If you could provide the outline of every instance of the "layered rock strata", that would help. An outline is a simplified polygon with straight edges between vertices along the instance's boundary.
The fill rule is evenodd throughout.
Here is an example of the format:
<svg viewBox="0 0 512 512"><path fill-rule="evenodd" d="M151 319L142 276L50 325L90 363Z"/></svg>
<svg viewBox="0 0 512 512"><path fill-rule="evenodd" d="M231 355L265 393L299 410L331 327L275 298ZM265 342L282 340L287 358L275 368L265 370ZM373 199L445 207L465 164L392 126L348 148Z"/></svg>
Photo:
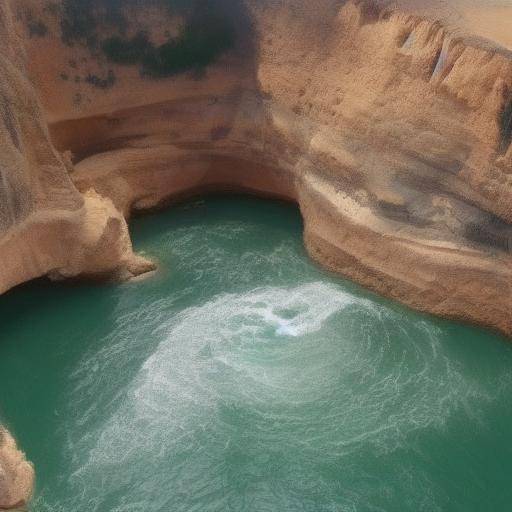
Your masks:
<svg viewBox="0 0 512 512"><path fill-rule="evenodd" d="M305 242L312 256L325 265L373 289L423 311L490 326L511 335L511 286L512 210L512 61L507 50L454 34L437 21L401 11L366 2L323 0L316 2L227 2L223 16L236 11L237 44L199 74L192 71L167 77L144 76L141 65L120 65L92 55L87 47L62 45L57 32L28 40L29 64L49 120L51 137L60 152L70 151L76 164L70 178L81 193L91 189L111 200L127 219L132 211L152 208L193 193L214 190L244 190L291 199L299 203L305 222ZM174 20L153 4L155 11L146 26L132 10L128 34L142 28L154 41ZM80 81L62 80L61 74L116 76L115 83L101 89ZM72 58L80 64L70 68Z"/></svg>
<svg viewBox="0 0 512 512"><path fill-rule="evenodd" d="M2 263L0 270L0 292L31 279L45 275L68 277L83 275L137 273L143 264L132 253L131 244L125 219L113 208L109 199L90 193L84 196L77 191L69 176L69 167L50 142L47 124L33 85L29 79L22 40L17 34L10 3L2 2L0 9L0 251Z"/></svg>

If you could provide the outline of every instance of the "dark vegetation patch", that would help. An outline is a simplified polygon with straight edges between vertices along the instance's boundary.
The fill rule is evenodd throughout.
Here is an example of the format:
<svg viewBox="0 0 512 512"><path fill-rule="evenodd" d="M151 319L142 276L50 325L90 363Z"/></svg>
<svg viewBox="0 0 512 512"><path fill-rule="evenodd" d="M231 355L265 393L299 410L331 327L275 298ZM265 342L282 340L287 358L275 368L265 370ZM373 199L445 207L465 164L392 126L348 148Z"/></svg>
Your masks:
<svg viewBox="0 0 512 512"><path fill-rule="evenodd" d="M45 37L48 33L48 29L47 27L42 21L38 20L29 20L27 24L30 38L31 37Z"/></svg>
<svg viewBox="0 0 512 512"><path fill-rule="evenodd" d="M500 148L503 153L507 151L509 147L512 142L512 98L507 104L500 116L501 140L501 148Z"/></svg>
<svg viewBox="0 0 512 512"><path fill-rule="evenodd" d="M113 70L109 70L105 77L100 77L94 74L89 74L84 78L85 82L95 87L102 89L106 89L110 88L115 84L116 78Z"/></svg>
<svg viewBox="0 0 512 512"><path fill-rule="evenodd" d="M146 33L144 32L140 32L131 39L126 39L116 36L105 40L102 45L102 49L106 56L110 60L119 64L125 64L129 65L134 64L143 63L148 54L154 50L154 48L150 42Z"/></svg>
<svg viewBox="0 0 512 512"><path fill-rule="evenodd" d="M139 65L142 76L161 77L171 76L185 71L202 69L214 61L224 52L233 46L235 38L235 29L233 21L221 0L159 0L163 6L169 10L169 14L179 14L185 17L185 25L181 34L175 38L169 37L166 42L158 46L153 45L146 33L140 32L131 38L126 35L127 21L124 15L124 8L134 4L141 5L141 0L63 0L63 15L61 24L62 40L69 45L79 44L85 45L92 51L101 50L109 61L124 65ZM102 40L99 30L99 26L107 26L115 35Z"/></svg>
<svg viewBox="0 0 512 512"><path fill-rule="evenodd" d="M70 46L77 44L84 44L90 48L96 48L96 37L97 21L94 12L97 3L93 0L62 0L61 38L63 42Z"/></svg>
<svg viewBox="0 0 512 512"><path fill-rule="evenodd" d="M495 249L502 250L508 252L512 252L512 230L506 222L493 214L486 213L481 223L472 222L468 224L465 229L465 237L471 241Z"/></svg>

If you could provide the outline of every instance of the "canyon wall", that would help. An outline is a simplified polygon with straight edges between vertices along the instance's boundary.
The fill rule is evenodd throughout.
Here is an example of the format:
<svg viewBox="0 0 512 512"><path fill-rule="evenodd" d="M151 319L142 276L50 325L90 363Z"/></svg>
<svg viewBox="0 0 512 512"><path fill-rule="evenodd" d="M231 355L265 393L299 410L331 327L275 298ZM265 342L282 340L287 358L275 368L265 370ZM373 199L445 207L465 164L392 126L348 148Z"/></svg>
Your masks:
<svg viewBox="0 0 512 512"><path fill-rule="evenodd" d="M28 501L31 495L34 481L34 470L31 464L25 460L25 455L17 449L14 439L5 430L0 427L0 509L6 509L24 507Z"/></svg>
<svg viewBox="0 0 512 512"><path fill-rule="evenodd" d="M189 11L156 0L148 3L142 15L136 3L126 2L122 11L106 12L101 0L87 0L98 14L70 41L63 37L63 20L73 28L77 22L65 8L71 0L49 11L41 2L18 0L18 29L24 36L30 74L41 100L54 146L74 162L68 165L72 182L80 192L108 198L126 219L132 212L156 207L189 194L213 190L244 190L298 201L305 221L305 242L312 256L326 266L373 289L424 311L492 327L511 334L512 174L512 61L508 50L449 30L437 20L416 15L410 1L401 11L366 2L323 0L316 2L197 0ZM188 65L163 52L191 26L212 38L205 43L192 40L191 45L226 43L217 54L188 53ZM194 9L209 12L203 19L194 14ZM170 46L177 53L186 44ZM31 26L38 23L46 29L38 31Z"/></svg>
<svg viewBox="0 0 512 512"><path fill-rule="evenodd" d="M92 192L84 195L77 191L69 176L69 167L50 142L47 123L28 72L23 40L17 33L14 14L9 3L3 2L0 8L0 72L0 252L2 263L0 270L0 292L33 278L48 275L59 277L129 272L141 264L133 255L126 223L107 198L102 198Z"/></svg>
<svg viewBox="0 0 512 512"><path fill-rule="evenodd" d="M200 0L149 0L106 3L102 0L9 0L0 4L0 258L0 292L39 276L125 278L153 269L153 264L133 254L126 221L132 213L160 207L189 195L213 191L243 191L297 201L304 219L304 239L310 255L324 266L421 311L492 327L512 337L512 58L509 50L454 26L448 14L444 24L431 17L423 1L421 16L413 2L403 2L400 9L364 1ZM0 447L0 509L6 480Z"/></svg>
<svg viewBox="0 0 512 512"><path fill-rule="evenodd" d="M320 262L380 292L420 309L452 318L495 326L510 334L512 326L510 311L512 292L510 279L512 239L510 225L512 212L511 139L511 89L512 69L509 51L452 36L439 22L366 3L339 3L325 1L294 12L281 2L259 7L260 33L277 35L261 39L258 79L263 92L272 96L273 103L292 111L282 130L291 135L303 124L301 147L297 148L298 165L303 167L299 199L306 223L305 239L312 256Z"/></svg>

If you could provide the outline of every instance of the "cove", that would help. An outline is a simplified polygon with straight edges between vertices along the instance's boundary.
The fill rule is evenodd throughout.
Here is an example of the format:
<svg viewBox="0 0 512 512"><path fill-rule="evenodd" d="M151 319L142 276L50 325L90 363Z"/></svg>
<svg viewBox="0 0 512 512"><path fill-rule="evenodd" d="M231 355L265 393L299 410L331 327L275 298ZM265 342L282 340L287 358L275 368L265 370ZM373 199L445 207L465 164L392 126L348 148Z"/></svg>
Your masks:
<svg viewBox="0 0 512 512"><path fill-rule="evenodd" d="M36 466L38 481L31 512L332 511L458 511L507 510L512 498L512 444L512 349L502 338L481 330L421 315L369 293L313 265L303 247L299 210L288 204L238 196L199 199L132 221L134 247L159 261L160 273L145 281L110 285L32 283L0 297L1 340L0 345L1 417Z"/></svg>

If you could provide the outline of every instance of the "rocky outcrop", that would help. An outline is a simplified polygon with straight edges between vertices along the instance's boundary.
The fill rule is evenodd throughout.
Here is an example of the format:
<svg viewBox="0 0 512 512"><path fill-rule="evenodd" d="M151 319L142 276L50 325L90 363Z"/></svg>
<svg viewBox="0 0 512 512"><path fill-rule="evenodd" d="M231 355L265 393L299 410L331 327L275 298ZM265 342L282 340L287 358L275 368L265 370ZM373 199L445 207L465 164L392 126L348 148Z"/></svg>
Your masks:
<svg viewBox="0 0 512 512"><path fill-rule="evenodd" d="M241 190L291 199L299 204L305 221L305 242L312 256L321 263L377 291L419 309L452 318L485 325L512 335L511 305L512 191L512 60L506 50L458 33L431 18L416 15L410 2L400 11L369 2L322 0L318 2L227 1L215 3L235 29L237 43L204 68L157 77L147 75L143 63L121 64L91 51L86 45L65 46L50 18L44 18L50 28L47 36L27 39L28 61L50 123L51 138L60 152L71 152L75 165L70 177L79 191L96 190L128 218L131 212L157 207L188 195L213 190ZM147 22L132 9L125 20L127 35L143 30L154 46L167 26L179 26L177 19L156 2ZM112 30L99 19L94 29L109 41ZM83 82L89 76L114 77L108 84Z"/></svg>
<svg viewBox="0 0 512 512"><path fill-rule="evenodd" d="M48 126L33 85L28 76L23 40L17 33L13 10L16 6L9 2L0 2L0 261L0 293L28 280L46 275L57 279L82 276L108 278L124 278L144 272L153 267L151 263L133 254L126 221L109 200L92 191L81 194L72 183L65 161L49 140ZM18 507L25 504L31 492L33 480L33 470L16 447L13 439L7 432L0 430L0 509Z"/></svg>
<svg viewBox="0 0 512 512"><path fill-rule="evenodd" d="M22 93L5 90L3 138L6 169L3 173L4 207L1 253L9 256L0 276L1 290L42 274L57 277L84 275L124 277L148 269L134 258L124 220L133 212L157 207L190 194L213 190L244 190L298 201L305 220L305 242L314 259L378 291L421 310L485 325L512 335L511 307L512 187L512 60L507 50L471 37L468 31L453 27L454 4L438 11L446 25L430 17L426 2L419 7L405 0L396 9L365 1L320 0L316 2L196 0L188 10L155 0L143 10L128 1L121 11L98 0L89 0L91 16L76 19L76 1L66 0L49 6L32 0L13 0L18 38L7 5L3 11L5 41L25 47L27 71L19 48L1 57L10 71L2 87L15 84ZM205 53L195 39L188 42L183 34L193 34L191 27L207 35L199 42L215 49ZM189 65L172 56L186 49ZM27 76L35 83L42 110Z"/></svg>
<svg viewBox="0 0 512 512"><path fill-rule="evenodd" d="M392 10L375 8L369 3L346 2L341 8L327 0L294 12L281 3L256 8L261 24L260 32L279 34L279 38L263 38L258 75L262 90L288 114L279 116L280 131L289 141L294 135L297 164L302 167L299 200L305 221L305 241L314 259L378 291L420 309L456 319L491 325L511 334L511 237L510 114L507 108L511 99L512 60L506 50L491 49L452 35L439 22Z"/></svg>
<svg viewBox="0 0 512 512"><path fill-rule="evenodd" d="M34 471L32 465L25 460L25 455L17 449L14 439L3 429L0 426L0 509L22 508L26 505L31 495L34 481Z"/></svg>
<svg viewBox="0 0 512 512"><path fill-rule="evenodd" d="M50 142L47 124L34 88L28 77L22 39L18 38L10 3L3 2L0 8L0 66L1 72L0 93L0 254L3 262L0 271L0 293L24 281L44 275L73 277L81 275L123 274L139 267L140 261L133 255L125 220L110 204L109 200L89 194L85 196L77 191L69 176L69 170L62 157Z"/></svg>

